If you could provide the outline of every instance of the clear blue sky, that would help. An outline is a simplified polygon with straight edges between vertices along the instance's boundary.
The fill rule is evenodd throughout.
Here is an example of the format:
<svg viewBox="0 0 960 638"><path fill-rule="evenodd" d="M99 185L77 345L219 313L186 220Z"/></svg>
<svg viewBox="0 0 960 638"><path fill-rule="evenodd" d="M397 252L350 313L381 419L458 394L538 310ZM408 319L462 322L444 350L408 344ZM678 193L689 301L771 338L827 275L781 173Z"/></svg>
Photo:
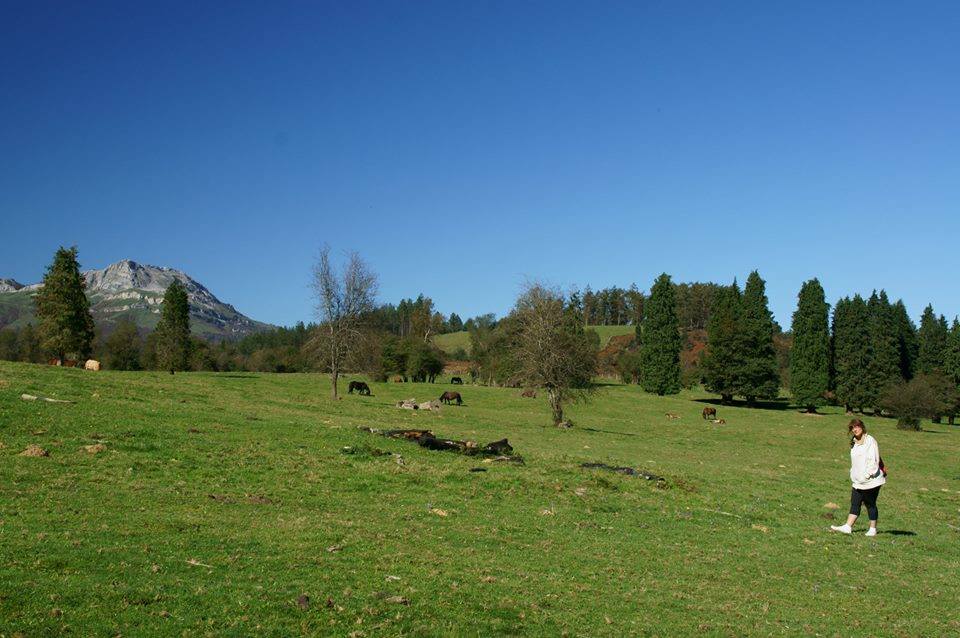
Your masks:
<svg viewBox="0 0 960 638"><path fill-rule="evenodd" d="M384 302L425 292L444 313L506 312L526 279L600 287L636 283L645 290L662 270L679 280L743 281L752 268L761 270L776 318L787 328L801 282L817 275L832 303L841 295L884 287L917 317L927 302L951 318L960 311L960 2L848 2L840 3L730 2L379 2L159 3L5 2L0 34L0 275L35 283L58 245L78 244L83 267L101 267L123 258L183 269L250 317L283 325L310 318L309 270L319 245L360 252L379 274Z"/></svg>

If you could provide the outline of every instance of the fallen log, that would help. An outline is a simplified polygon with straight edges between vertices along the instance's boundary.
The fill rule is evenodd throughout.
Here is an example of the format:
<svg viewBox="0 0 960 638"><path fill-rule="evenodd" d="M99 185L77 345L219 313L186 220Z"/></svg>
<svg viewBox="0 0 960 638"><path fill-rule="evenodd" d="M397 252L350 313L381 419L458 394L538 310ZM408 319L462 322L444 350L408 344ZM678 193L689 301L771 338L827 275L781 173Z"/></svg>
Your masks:
<svg viewBox="0 0 960 638"><path fill-rule="evenodd" d="M603 463L595 462L593 463L582 463L581 467L587 469L602 469L630 476L636 476L648 480L656 481L658 483L667 483L664 477L653 474L646 471L624 466L611 466Z"/></svg>
<svg viewBox="0 0 960 638"><path fill-rule="evenodd" d="M357 429L370 433L390 438L412 441L427 449L438 451L450 451L469 456L477 456L494 457L495 461L508 461L523 464L523 458L513 454L513 448L506 438L489 443L481 448L475 441L463 441L447 439L438 437L430 430L407 429L395 430L383 430L362 426Z"/></svg>

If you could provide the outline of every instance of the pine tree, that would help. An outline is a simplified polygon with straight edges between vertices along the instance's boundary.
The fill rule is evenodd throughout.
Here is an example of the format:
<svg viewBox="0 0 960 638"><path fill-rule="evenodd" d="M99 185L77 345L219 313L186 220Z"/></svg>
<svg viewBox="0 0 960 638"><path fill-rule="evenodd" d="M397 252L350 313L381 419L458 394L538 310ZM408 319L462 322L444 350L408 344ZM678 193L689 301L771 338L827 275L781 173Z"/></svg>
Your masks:
<svg viewBox="0 0 960 638"><path fill-rule="evenodd" d="M850 411L855 408L861 409L869 397L864 382L864 373L867 368L870 355L870 345L868 327L868 312L866 302L857 294L853 299L845 298L838 301L834 313L832 345L832 368L834 376L834 389L838 400Z"/></svg>
<svg viewBox="0 0 960 638"><path fill-rule="evenodd" d="M829 385L829 331L828 324L829 306L826 302L822 287L816 278L804 283L798 295L798 306L793 316L792 330L794 337L794 345L791 354L791 390L797 403L809 412L815 412L817 406L824 404L824 397Z"/></svg>
<svg viewBox="0 0 960 638"><path fill-rule="evenodd" d="M186 290L179 280L174 279L166 290L161 308L161 317L156 329L156 348L157 368L164 370L169 370L171 374L178 370L184 370L188 369L191 347L189 317L189 304Z"/></svg>
<svg viewBox="0 0 960 638"><path fill-rule="evenodd" d="M906 380L912 379L915 375L919 349L917 328L909 316L902 300L898 300L892 309L897 327L899 356L901 376Z"/></svg>
<svg viewBox="0 0 960 638"><path fill-rule="evenodd" d="M76 247L67 249L60 246L43 279L43 286L35 298L41 344L44 349L63 361L68 353L80 359L86 359L91 352L94 335L94 325L85 291L85 282L80 273Z"/></svg>
<svg viewBox="0 0 960 638"><path fill-rule="evenodd" d="M707 326L708 338L707 346L703 361L703 374L705 387L708 391L720 394L723 403L729 403L742 386L742 372L745 367L744 362L745 349L744 342L744 333L741 329L741 311L742 299L738 285L735 280L731 285L717 290Z"/></svg>
<svg viewBox="0 0 960 638"><path fill-rule="evenodd" d="M874 291L867 304L868 310L868 326L870 345L870 357L865 373L867 400L864 407L872 407L879 413L879 401L888 389L902 380L900 365L898 330L892 309L885 291L881 290L879 295Z"/></svg>
<svg viewBox="0 0 960 638"><path fill-rule="evenodd" d="M946 320L942 315L938 318L935 314L931 304L924 309L918 334L919 350L917 365L918 372L925 374L930 374L944 367L944 357L947 347L949 332Z"/></svg>
<svg viewBox="0 0 960 638"><path fill-rule="evenodd" d="M682 342L676 308L675 290L668 274L664 273L657 278L645 303L645 314L639 336L641 359L641 384L645 391L661 395L678 393L680 389L680 353Z"/></svg>
<svg viewBox="0 0 960 638"><path fill-rule="evenodd" d="M747 280L742 300L741 328L744 343L743 366L740 376L738 393L744 396L750 404L755 398L775 399L779 391L779 378L776 355L773 342L774 324L772 314L768 308L768 301L765 291L765 283L757 271L752 271Z"/></svg>

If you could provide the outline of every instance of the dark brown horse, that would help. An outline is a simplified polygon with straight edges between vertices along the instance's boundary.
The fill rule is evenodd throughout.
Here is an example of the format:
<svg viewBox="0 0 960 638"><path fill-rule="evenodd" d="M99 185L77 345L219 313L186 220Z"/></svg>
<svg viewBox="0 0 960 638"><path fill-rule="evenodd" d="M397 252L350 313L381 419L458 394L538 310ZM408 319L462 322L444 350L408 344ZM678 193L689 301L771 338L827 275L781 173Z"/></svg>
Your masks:
<svg viewBox="0 0 960 638"><path fill-rule="evenodd" d="M702 418L705 420L709 418L715 419L717 414L716 408L710 407L705 407L702 412Z"/></svg>
<svg viewBox="0 0 960 638"><path fill-rule="evenodd" d="M361 395L370 396L371 392L368 384L362 381L350 381L348 388L348 394L352 394L355 390Z"/></svg>
<svg viewBox="0 0 960 638"><path fill-rule="evenodd" d="M524 398L536 398L537 394L536 390L532 389L528 389L524 391L523 391L520 396Z"/></svg>
<svg viewBox="0 0 960 638"><path fill-rule="evenodd" d="M455 376L451 378L451 384L463 385L463 381L462 378L458 376Z"/></svg>
<svg viewBox="0 0 960 638"><path fill-rule="evenodd" d="M460 393L452 391L446 391L440 396L439 400L444 403L449 405L451 402L455 401L458 406L462 404L462 399Z"/></svg>

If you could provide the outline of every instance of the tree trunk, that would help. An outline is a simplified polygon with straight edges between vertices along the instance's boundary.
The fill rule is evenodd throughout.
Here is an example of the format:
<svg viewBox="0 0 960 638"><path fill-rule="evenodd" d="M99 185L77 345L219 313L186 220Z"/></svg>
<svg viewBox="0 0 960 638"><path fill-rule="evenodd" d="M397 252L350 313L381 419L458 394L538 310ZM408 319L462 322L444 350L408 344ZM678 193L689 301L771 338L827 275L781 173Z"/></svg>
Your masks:
<svg viewBox="0 0 960 638"><path fill-rule="evenodd" d="M338 382L339 370L338 366L335 361L331 367L331 374L332 396L334 400L338 399Z"/></svg>
<svg viewBox="0 0 960 638"><path fill-rule="evenodd" d="M942 418L940 415L936 416L931 419L932 423L936 424L940 424L942 420Z"/></svg>
<svg viewBox="0 0 960 638"><path fill-rule="evenodd" d="M549 400L552 412L553 421L554 425L559 425L563 420L563 413L561 401L557 393L552 389L548 391Z"/></svg>
<svg viewBox="0 0 960 638"><path fill-rule="evenodd" d="M731 394L721 394L721 403L724 405L729 405L732 403L733 395Z"/></svg>
<svg viewBox="0 0 960 638"><path fill-rule="evenodd" d="M955 425L955 415L949 415L948 420L948 424L951 425Z"/></svg>

